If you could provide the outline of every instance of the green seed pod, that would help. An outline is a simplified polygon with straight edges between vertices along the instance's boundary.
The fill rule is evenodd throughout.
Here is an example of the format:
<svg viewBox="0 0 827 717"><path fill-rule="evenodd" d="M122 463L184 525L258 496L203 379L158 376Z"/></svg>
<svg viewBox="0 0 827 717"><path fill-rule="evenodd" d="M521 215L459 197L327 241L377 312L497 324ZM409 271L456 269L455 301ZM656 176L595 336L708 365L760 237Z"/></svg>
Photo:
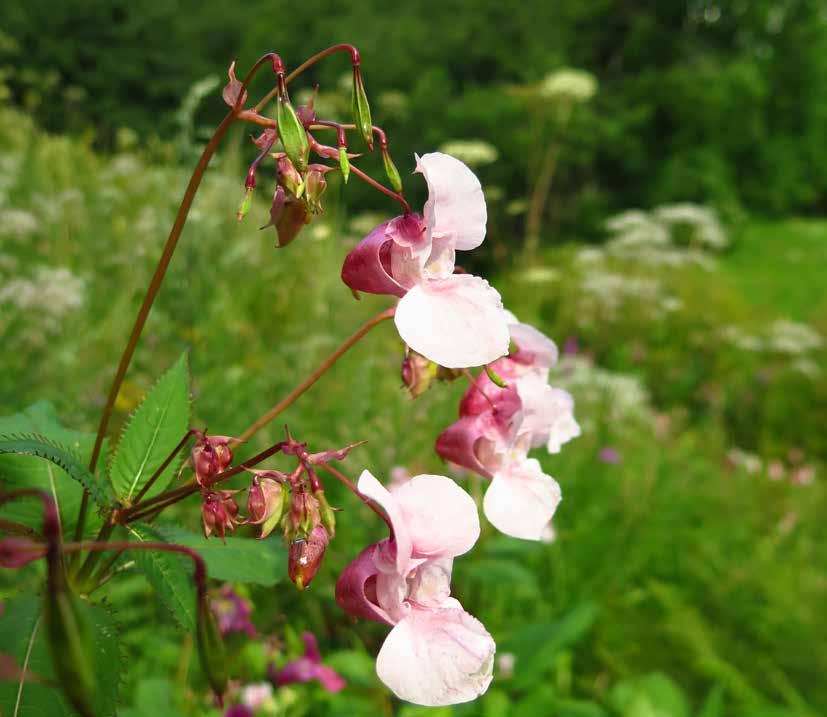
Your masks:
<svg viewBox="0 0 827 717"><path fill-rule="evenodd" d="M67 698L76 710L84 717L95 717L92 708L96 692L96 680L92 662L94 651L94 643L90 627L82 614L76 597L71 594L62 578L50 580L50 588L45 598L43 612L45 628L50 652L55 673Z"/></svg>
<svg viewBox="0 0 827 717"><path fill-rule="evenodd" d="M383 161L386 174L392 187L397 193L401 193L402 189L402 183L400 175L387 150L387 148L383 148L382 151Z"/></svg>
<svg viewBox="0 0 827 717"><path fill-rule="evenodd" d="M227 685L226 658L223 640L220 634L213 614L210 609L206 594L199 591L196 608L197 621L196 630L196 637L197 649L201 666L210 686L216 695L220 697L226 689Z"/></svg>
<svg viewBox="0 0 827 717"><path fill-rule="evenodd" d="M344 146L339 146L339 159L340 167L343 179L346 184L349 178L350 170L350 164L349 159L347 155L347 148Z"/></svg>
<svg viewBox="0 0 827 717"><path fill-rule="evenodd" d="M286 91L277 100L277 122L280 139L287 155L295 167L300 172L304 172L307 167L309 156L309 144L305 130L289 100Z"/></svg>
<svg viewBox="0 0 827 717"><path fill-rule="evenodd" d="M249 211L251 207L254 188L248 186L245 190L245 194L241 202L237 211L236 217L238 221L242 221Z"/></svg>
<svg viewBox="0 0 827 717"><path fill-rule="evenodd" d="M353 74L352 111L354 122L362 138L369 147L373 150L373 135L371 114L369 105L361 74L359 65L354 65L353 70Z"/></svg>
<svg viewBox="0 0 827 717"><path fill-rule="evenodd" d="M492 382L496 385L501 388L506 388L509 386L490 366L486 365L484 370Z"/></svg>

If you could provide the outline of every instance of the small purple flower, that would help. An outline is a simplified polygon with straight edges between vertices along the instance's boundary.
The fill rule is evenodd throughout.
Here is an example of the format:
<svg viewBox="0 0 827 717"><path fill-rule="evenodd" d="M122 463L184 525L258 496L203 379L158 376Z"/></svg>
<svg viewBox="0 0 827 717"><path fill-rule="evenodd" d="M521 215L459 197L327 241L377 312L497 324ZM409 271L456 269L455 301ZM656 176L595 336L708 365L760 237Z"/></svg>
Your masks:
<svg viewBox="0 0 827 717"><path fill-rule="evenodd" d="M221 636L236 632L240 632L252 637L257 636L257 630L250 620L252 609L251 604L232 589L228 584L220 589L219 595L212 598L211 605Z"/></svg>
<svg viewBox="0 0 827 717"><path fill-rule="evenodd" d="M276 687L296 683L303 683L318 680L324 689L332 693L340 691L346 684L345 680L331 668L322 664L315 635L305 631L302 636L305 644L305 651L303 656L287 663L282 669L278 671L272 663L268 669L268 676Z"/></svg>
<svg viewBox="0 0 827 717"><path fill-rule="evenodd" d="M602 462L614 465L619 464L622 460L620 453L614 448L610 446L606 446L601 449L598 457Z"/></svg>
<svg viewBox="0 0 827 717"><path fill-rule="evenodd" d="M564 342L563 353L566 356L574 356L580 353L580 349L579 342L576 336L568 336Z"/></svg>

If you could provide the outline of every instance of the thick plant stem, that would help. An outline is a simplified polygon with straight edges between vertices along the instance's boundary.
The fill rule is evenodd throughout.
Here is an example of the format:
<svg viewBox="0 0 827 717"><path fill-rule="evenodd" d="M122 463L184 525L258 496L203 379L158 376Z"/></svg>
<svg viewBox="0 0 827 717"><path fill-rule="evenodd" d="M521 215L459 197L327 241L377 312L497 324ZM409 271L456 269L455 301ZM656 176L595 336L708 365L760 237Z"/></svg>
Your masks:
<svg viewBox="0 0 827 717"><path fill-rule="evenodd" d="M345 352L359 341L372 329L383 321L392 318L395 312L395 306L382 312L368 321L344 342L307 378L247 429L238 437L239 441L247 440L291 405L315 383Z"/></svg>
<svg viewBox="0 0 827 717"><path fill-rule="evenodd" d="M235 113L231 111L226 115L206 146L190 179L160 259L146 292L122 356L107 398L89 465L91 471L95 470L106 431L116 398L155 299L158 293L185 224L196 193L211 158L226 132L236 119Z"/></svg>
<svg viewBox="0 0 827 717"><path fill-rule="evenodd" d="M112 383L98 428L95 442L89 464L90 471L95 471L100 454L104 437L109 424L116 399L153 304L157 296L184 227L194 198L211 158L227 131L236 119L236 112L231 110L219 125L203 151L189 182L161 256L146 292ZM75 532L75 541L80 540L83 532L89 499L88 491L84 491Z"/></svg>

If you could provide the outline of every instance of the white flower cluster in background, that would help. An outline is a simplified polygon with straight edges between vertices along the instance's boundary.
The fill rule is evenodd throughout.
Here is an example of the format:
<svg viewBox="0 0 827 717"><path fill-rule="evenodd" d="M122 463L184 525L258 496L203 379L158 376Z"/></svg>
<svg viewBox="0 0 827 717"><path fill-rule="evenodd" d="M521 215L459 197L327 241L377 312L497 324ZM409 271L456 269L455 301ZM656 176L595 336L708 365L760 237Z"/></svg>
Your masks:
<svg viewBox="0 0 827 717"><path fill-rule="evenodd" d="M551 72L545 76L540 85L539 92L542 97L551 100L563 100L577 102L585 102L589 100L596 94L598 87L597 79L590 73L586 71L568 68L564 68Z"/></svg>
<svg viewBox="0 0 827 717"><path fill-rule="evenodd" d="M42 266L37 268L32 278L13 278L0 285L0 304L11 305L24 312L37 312L38 324L49 330L56 330L65 316L83 306L85 291L85 285L83 280L64 267L48 267Z"/></svg>
<svg viewBox="0 0 827 717"><path fill-rule="evenodd" d="M741 327L733 325L722 327L718 333L721 338L735 348L750 353L780 356L787 361L790 368L809 377L815 377L821 374L821 367L813 354L823 348L825 344L824 338L816 329L807 324L786 319L779 319L769 324L762 332L751 332Z"/></svg>
<svg viewBox="0 0 827 717"><path fill-rule="evenodd" d="M439 149L440 152L453 156L471 167L478 167L493 163L498 159L499 153L496 147L483 140L474 139L472 140L455 140L444 143Z"/></svg>
<svg viewBox="0 0 827 717"><path fill-rule="evenodd" d="M654 422L654 414L648 393L641 379L633 375L614 372L599 366L586 356L578 355L568 355L562 357L556 367L552 369L551 382L557 387L564 389L576 397L578 404L586 422L592 420L595 415L602 413L621 430L623 426L642 421L647 423Z"/></svg>
<svg viewBox="0 0 827 717"><path fill-rule="evenodd" d="M718 251L725 249L730 243L715 210L707 207L689 203L677 203L657 207L648 212L639 209L627 210L608 219L605 226L611 237L611 242L616 246L649 247L666 247L682 242L695 249Z"/></svg>
<svg viewBox="0 0 827 717"><path fill-rule="evenodd" d="M691 241L711 250L721 250L727 248L729 241L715 211L705 206L688 203L678 203L669 205L663 205L652 211L655 218L673 230L682 225L688 228L692 234Z"/></svg>

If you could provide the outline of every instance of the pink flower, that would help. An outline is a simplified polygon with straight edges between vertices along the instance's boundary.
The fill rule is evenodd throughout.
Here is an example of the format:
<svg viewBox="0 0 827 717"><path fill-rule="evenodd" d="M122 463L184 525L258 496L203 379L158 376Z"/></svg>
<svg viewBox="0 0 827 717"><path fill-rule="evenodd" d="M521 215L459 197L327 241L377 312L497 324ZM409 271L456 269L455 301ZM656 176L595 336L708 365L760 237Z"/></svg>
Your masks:
<svg viewBox="0 0 827 717"><path fill-rule="evenodd" d="M305 644L305 651L303 656L287 663L281 670L277 670L271 665L268 671L270 679L277 687L295 683L303 683L318 680L326 691L333 693L340 691L346 684L345 680L331 668L322 664L317 642L315 635L305 631L302 636Z"/></svg>
<svg viewBox="0 0 827 717"><path fill-rule="evenodd" d="M574 399L566 392L547 385L549 370L557 359L557 349L553 342L531 326L521 324L511 315L511 338L518 348L515 352L493 364L492 369L506 384L505 388L499 386L485 373L481 373L464 395L460 405L460 419L445 430L437 439L436 450L442 457L492 480L482 506L490 522L502 532L517 538L540 540L561 499L559 484L543 472L538 461L527 457L530 449L543 445L551 453L558 453L564 444L581 433L573 414Z"/></svg>
<svg viewBox="0 0 827 717"><path fill-rule="evenodd" d="M217 626L222 636L237 632L245 634L250 637L256 637L257 631L250 619L252 611L252 606L250 602L241 596L228 585L224 585L218 595L210 600L210 607L216 619Z"/></svg>
<svg viewBox="0 0 827 717"><path fill-rule="evenodd" d="M483 694L491 682L495 647L493 639L478 620L464 610L459 602L450 596L450 582L454 558L470 550L479 537L479 521L474 501L453 480L437 475L419 475L389 493L369 471L363 471L358 483L359 492L384 507L392 526L392 536L363 550L341 575L336 588L337 603L350 614L393 625L377 657L377 675L401 699L427 706L449 705L470 701Z"/></svg>
<svg viewBox="0 0 827 717"><path fill-rule="evenodd" d="M353 290L401 297L394 318L401 337L410 348L438 364L450 368L486 365L508 351L509 333L500 295L484 279L468 274L454 274L456 250L473 250L484 241L487 212L480 183L470 169L457 159L441 153L431 153L417 158L417 171L424 175L429 191L423 217L417 214L400 216L376 227L348 254L342 270L343 282Z"/></svg>

